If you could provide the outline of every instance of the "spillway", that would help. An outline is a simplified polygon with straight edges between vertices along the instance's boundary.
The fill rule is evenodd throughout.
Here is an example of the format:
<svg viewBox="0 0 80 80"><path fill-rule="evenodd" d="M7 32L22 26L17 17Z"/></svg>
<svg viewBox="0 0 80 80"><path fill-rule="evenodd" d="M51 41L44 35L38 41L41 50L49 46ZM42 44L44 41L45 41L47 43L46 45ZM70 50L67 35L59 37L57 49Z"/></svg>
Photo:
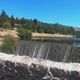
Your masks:
<svg viewBox="0 0 80 80"><path fill-rule="evenodd" d="M43 42L29 41L20 41L17 47L16 54L21 55L26 55L33 58L38 58L39 60L39 58L43 59L47 59L52 61L63 62L78 62L79 64L80 60L80 47L75 46L71 45L60 44L56 43L48 42Z"/></svg>

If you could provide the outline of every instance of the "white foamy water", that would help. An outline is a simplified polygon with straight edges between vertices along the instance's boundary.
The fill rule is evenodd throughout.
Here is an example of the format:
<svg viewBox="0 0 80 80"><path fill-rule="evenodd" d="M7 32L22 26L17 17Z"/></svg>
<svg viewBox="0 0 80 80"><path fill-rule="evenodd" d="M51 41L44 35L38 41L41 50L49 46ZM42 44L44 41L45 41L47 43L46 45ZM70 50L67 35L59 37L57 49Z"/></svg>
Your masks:
<svg viewBox="0 0 80 80"><path fill-rule="evenodd" d="M31 58L27 56L21 56L9 54L9 55L4 53L0 53L0 60L6 61L6 60L17 63L22 63L20 64L24 63L22 64L27 64L29 67L32 63L42 65L48 67L53 67L64 70L67 71L65 70L71 71L75 71L80 72L80 63L70 63L56 62L48 60L39 59L33 58Z"/></svg>

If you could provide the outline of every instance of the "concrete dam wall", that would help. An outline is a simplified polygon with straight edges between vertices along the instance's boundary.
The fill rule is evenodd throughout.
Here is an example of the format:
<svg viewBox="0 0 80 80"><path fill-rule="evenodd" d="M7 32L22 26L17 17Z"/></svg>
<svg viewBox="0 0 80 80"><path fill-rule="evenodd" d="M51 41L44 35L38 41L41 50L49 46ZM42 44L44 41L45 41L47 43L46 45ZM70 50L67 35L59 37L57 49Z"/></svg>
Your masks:
<svg viewBox="0 0 80 80"><path fill-rule="evenodd" d="M78 62L79 64L80 60L80 47L68 45L62 44L53 43L51 42L52 43L48 42L43 42L29 41L20 41L18 44L16 54L21 55L25 55L29 56L33 58L38 58L39 60L39 58L53 61L64 62Z"/></svg>

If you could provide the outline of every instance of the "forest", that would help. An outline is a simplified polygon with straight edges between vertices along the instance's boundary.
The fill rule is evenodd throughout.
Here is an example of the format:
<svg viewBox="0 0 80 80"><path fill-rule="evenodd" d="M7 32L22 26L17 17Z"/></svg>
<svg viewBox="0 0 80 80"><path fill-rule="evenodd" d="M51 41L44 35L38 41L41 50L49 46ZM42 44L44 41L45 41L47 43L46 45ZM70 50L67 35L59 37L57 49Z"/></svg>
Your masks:
<svg viewBox="0 0 80 80"><path fill-rule="evenodd" d="M80 31L75 31L75 28L72 26L68 26L57 23L53 24L49 23L45 23L40 21L36 19L27 19L23 17L23 18L14 17L13 13L12 16L9 16L7 15L5 10L3 10L0 15L0 28L5 28L5 26L6 24L6 28L12 29L17 28L23 28L27 30L30 30L32 32L47 33L54 34L54 33L67 34L76 35L80 35Z"/></svg>

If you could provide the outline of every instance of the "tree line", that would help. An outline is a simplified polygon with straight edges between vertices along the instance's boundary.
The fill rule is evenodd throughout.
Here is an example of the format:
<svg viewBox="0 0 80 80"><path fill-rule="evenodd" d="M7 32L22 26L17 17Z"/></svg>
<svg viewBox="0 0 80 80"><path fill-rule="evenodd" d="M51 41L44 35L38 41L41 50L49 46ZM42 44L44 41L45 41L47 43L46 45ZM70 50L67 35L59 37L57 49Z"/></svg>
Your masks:
<svg viewBox="0 0 80 80"><path fill-rule="evenodd" d="M0 28L11 28L9 29L18 28L23 28L29 30L33 32L46 33L55 34L53 33L67 34L76 35L80 35L80 31L75 31L75 30L72 26L68 26L62 25L58 23L52 24L42 22L37 20L38 19L32 19L20 18L16 17L15 19L14 15L10 16L8 16L4 10L3 10L0 15Z"/></svg>

